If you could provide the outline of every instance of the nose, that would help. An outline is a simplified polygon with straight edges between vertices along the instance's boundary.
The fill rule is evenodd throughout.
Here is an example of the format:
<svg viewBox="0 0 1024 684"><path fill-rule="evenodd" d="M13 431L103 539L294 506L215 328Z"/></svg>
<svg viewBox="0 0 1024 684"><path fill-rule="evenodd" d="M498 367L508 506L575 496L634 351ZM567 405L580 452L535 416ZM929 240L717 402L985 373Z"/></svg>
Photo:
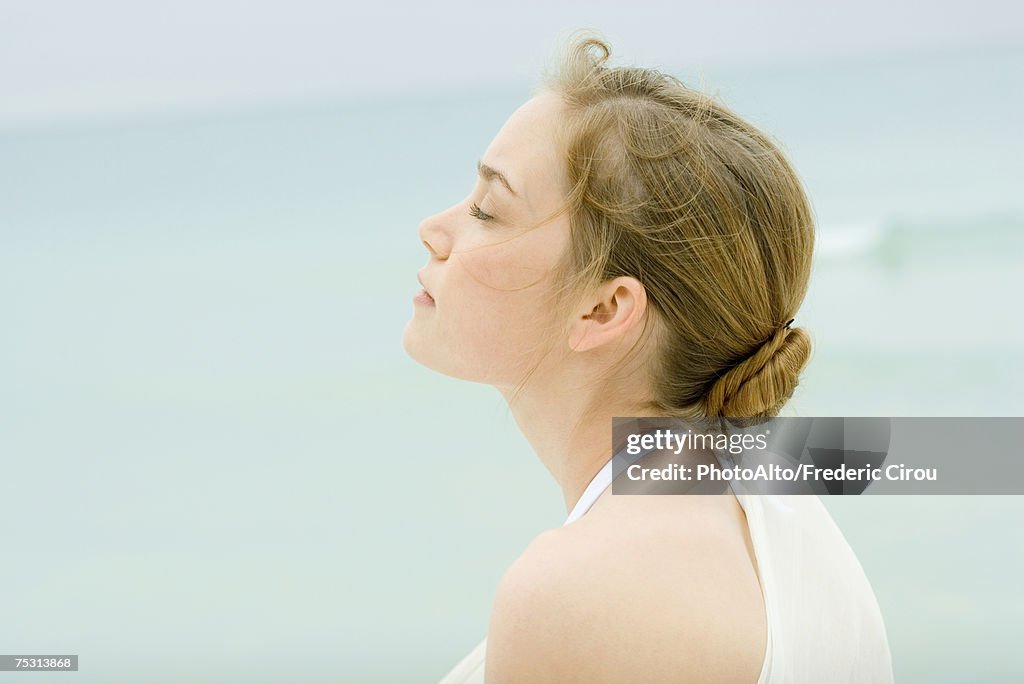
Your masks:
<svg viewBox="0 0 1024 684"><path fill-rule="evenodd" d="M451 245L450 235L444 226L443 216L447 212L443 212L428 217L421 222L418 230L422 242L432 256L441 259L446 259L450 253Z"/></svg>

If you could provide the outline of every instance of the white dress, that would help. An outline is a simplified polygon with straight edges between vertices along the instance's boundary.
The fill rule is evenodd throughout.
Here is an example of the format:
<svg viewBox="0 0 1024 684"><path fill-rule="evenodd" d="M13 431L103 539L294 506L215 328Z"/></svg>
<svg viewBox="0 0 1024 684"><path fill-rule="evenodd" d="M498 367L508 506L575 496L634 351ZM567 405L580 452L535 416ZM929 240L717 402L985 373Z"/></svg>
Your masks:
<svg viewBox="0 0 1024 684"><path fill-rule="evenodd" d="M884 623L873 591L856 556L817 495L748 494L729 483L745 513L756 560L766 609L768 628L766 652L757 684L890 684L893 680L891 657ZM440 684L484 684L486 637L441 680ZM568 525L583 515L612 481L611 459L590 483L563 525Z"/></svg>

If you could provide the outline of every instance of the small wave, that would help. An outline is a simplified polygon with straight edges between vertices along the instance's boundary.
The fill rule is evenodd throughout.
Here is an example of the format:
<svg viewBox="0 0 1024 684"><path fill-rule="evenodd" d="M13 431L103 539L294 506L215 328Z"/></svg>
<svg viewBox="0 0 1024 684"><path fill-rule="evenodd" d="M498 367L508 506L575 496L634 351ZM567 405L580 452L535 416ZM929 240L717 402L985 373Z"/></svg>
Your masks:
<svg viewBox="0 0 1024 684"><path fill-rule="evenodd" d="M880 245L885 234L886 226L881 220L840 224L836 224L821 228L817 236L815 249L818 256L825 258L850 258L862 256L872 251Z"/></svg>
<svg viewBox="0 0 1024 684"><path fill-rule="evenodd" d="M928 247L939 249L968 249L1002 245L1008 248L1010 243L1017 244L1024 233L1024 213L1012 210L994 210L972 214L946 214L935 216L910 216L904 215L825 225L819 228L816 238L815 252L817 258L836 260L854 259L878 255L888 250L899 249L901 245L912 245L917 249Z"/></svg>

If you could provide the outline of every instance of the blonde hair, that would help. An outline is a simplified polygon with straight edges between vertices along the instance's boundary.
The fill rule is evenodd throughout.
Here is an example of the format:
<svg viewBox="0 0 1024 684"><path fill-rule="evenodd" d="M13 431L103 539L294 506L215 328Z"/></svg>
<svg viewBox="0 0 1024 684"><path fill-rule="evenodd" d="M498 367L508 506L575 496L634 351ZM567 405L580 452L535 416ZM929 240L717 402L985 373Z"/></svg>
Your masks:
<svg viewBox="0 0 1024 684"><path fill-rule="evenodd" d="M652 395L638 407L648 415L705 418L733 417L763 419L774 417L792 395L812 350L810 336L802 327L788 327L807 291L814 240L813 213L797 175L776 143L719 101L653 68L605 66L611 51L607 42L587 29L574 33L555 72L547 74L537 90L558 92L565 104L567 116L559 123L568 180L564 205L547 219L567 211L570 221L571 243L552 275L557 287L551 322L564 326L592 287L625 274L641 281L658 324L647 372Z"/></svg>

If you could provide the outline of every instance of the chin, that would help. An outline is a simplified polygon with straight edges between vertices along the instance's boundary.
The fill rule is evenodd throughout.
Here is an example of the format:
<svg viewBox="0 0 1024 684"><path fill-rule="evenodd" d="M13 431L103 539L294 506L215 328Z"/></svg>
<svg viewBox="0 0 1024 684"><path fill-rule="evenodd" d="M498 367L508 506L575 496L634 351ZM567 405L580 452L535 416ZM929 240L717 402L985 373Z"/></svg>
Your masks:
<svg viewBox="0 0 1024 684"><path fill-rule="evenodd" d="M407 323L403 332L402 341L402 345L403 349L408 356L419 363L426 365L421 357L420 341L418 339L418 334L415 328L415 322L411 320Z"/></svg>
<svg viewBox="0 0 1024 684"><path fill-rule="evenodd" d="M407 324L403 332L402 345L406 354L420 365L448 377L469 382L498 386L513 384L519 366L514 360L522 356L510 355L508 348L502 348L503 342L497 341L483 349L467 347L459 344L451 345L441 343L413 317Z"/></svg>
<svg viewBox="0 0 1024 684"><path fill-rule="evenodd" d="M452 375L441 360L437 358L436 344L428 340L423 339L422 333L414 320L410 320L403 331L402 346L404 351L412 360L427 368L446 375Z"/></svg>

